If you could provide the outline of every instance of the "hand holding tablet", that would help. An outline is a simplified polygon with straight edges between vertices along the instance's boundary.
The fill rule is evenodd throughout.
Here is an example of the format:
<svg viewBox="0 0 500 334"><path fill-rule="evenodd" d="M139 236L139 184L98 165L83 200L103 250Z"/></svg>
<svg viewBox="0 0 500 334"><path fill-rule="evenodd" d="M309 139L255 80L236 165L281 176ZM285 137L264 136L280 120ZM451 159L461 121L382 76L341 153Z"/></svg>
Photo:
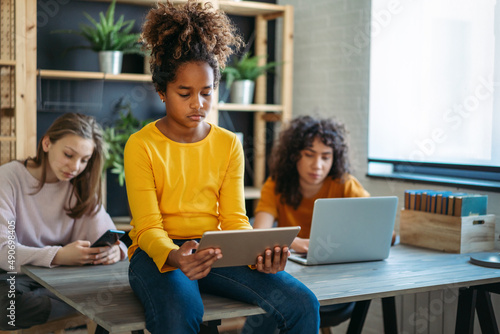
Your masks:
<svg viewBox="0 0 500 334"><path fill-rule="evenodd" d="M197 252L209 248L219 248L222 252L223 257L212 265L213 268L220 267L251 265L256 265L258 255L264 256L265 249L269 249L274 252L274 247L289 247L300 230L300 227L283 227L281 228L242 230L210 231L204 233L197 249Z"/></svg>

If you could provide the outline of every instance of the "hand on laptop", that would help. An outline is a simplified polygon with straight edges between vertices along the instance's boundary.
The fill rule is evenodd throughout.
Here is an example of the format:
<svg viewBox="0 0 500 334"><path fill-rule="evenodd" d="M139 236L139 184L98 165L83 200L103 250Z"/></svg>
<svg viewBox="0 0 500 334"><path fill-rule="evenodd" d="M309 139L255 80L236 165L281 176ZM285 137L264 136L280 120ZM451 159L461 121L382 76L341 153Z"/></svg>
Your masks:
<svg viewBox="0 0 500 334"><path fill-rule="evenodd" d="M290 255L288 247L274 247L274 253L272 249L267 249L264 256L258 256L257 260L256 269L260 272L266 273L270 273L274 274L280 271L283 271L286 265L287 260Z"/></svg>
<svg viewBox="0 0 500 334"><path fill-rule="evenodd" d="M296 237L290 247L296 252L299 253L306 253L308 252L309 244L309 239L302 238Z"/></svg>

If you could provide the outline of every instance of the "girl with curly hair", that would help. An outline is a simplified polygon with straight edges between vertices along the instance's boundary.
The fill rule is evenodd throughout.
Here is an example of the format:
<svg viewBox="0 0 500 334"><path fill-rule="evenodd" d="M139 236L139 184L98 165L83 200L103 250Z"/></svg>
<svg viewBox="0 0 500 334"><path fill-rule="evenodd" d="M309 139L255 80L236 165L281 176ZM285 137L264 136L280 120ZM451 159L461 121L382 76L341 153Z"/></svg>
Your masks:
<svg viewBox="0 0 500 334"><path fill-rule="evenodd" d="M289 127L281 133L278 144L274 147L270 162L270 176L266 181L261 191L261 198L255 212L255 219L254 228L264 228L271 227L276 220L279 226L302 226L299 234L290 247L298 252L308 252L309 239L314 201L319 198L360 197L368 197L369 193L365 190L355 177L349 174L350 170L345 126L331 119L318 119L308 116L301 116L291 121Z"/></svg>
<svg viewBox="0 0 500 334"><path fill-rule="evenodd" d="M314 201L319 198L358 197L366 197L370 194L365 190L355 177L349 174L348 150L345 127L341 124L331 119L318 119L308 116L300 116L291 121L289 125L280 135L279 141L273 148L270 163L270 176L266 181L261 190L261 198L255 210L254 228L271 228L276 220L279 227L288 226L300 226L301 230L290 247L297 252L305 253L308 249ZM275 333L277 324L273 319L262 315L257 315L248 318L243 329L243 333ZM350 307L351 303L320 307L320 314L334 312Z"/></svg>
<svg viewBox="0 0 500 334"><path fill-rule="evenodd" d="M189 0L185 5L174 7L170 2L159 4L148 13L143 29L144 44L151 50L151 66L153 81L159 96L165 105L166 115L161 119L151 123L130 137L125 147L125 166L127 190L132 217L129 278L131 287L144 305L147 329L152 333L199 333L204 311L200 292L219 295L258 305L271 314L284 333L317 333L319 325L319 303L313 293L301 283L283 271L289 255L287 247L266 250L264 256L258 257L255 271L247 267L212 268L213 264L224 255L219 249L208 249L194 253L204 231L219 230L252 229L245 214L243 190L244 158L241 144L233 133L204 121L212 106L212 96L220 77L219 68L224 67L229 55L243 43L226 15L212 9L210 4L201 5Z"/></svg>

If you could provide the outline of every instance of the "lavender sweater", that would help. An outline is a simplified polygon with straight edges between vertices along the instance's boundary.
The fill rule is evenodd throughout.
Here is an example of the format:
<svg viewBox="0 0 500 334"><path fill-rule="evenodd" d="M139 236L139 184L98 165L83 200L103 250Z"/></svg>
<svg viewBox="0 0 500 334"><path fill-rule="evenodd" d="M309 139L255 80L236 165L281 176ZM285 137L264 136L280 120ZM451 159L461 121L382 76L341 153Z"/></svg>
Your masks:
<svg viewBox="0 0 500 334"><path fill-rule="evenodd" d="M67 181L61 181L54 183L46 183L39 192L33 195L38 182L20 162L13 161L0 166L0 268L6 271L21 273L20 266L29 264L38 266L51 267L51 263L58 250L63 246L77 240L87 240L93 243L107 230L116 228L110 217L102 206L95 216L84 216L78 219L68 217L64 209L71 193L72 185ZM124 258L127 250L125 245L121 243L122 260Z"/></svg>

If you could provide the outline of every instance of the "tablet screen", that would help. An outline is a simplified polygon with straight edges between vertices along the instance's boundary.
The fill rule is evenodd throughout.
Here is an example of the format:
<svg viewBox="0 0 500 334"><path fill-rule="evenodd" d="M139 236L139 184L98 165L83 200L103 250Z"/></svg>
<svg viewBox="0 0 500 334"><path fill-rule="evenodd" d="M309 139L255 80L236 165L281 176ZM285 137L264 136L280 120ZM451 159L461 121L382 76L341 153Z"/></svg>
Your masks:
<svg viewBox="0 0 500 334"><path fill-rule="evenodd" d="M224 267L233 266L252 265L256 264L257 257L263 254L266 249L271 249L276 246L284 247L290 245L299 232L300 227L287 227L264 229L242 230L212 231L205 232L200 241L197 252L207 248L220 248L222 252L223 258L215 262L211 267Z"/></svg>

